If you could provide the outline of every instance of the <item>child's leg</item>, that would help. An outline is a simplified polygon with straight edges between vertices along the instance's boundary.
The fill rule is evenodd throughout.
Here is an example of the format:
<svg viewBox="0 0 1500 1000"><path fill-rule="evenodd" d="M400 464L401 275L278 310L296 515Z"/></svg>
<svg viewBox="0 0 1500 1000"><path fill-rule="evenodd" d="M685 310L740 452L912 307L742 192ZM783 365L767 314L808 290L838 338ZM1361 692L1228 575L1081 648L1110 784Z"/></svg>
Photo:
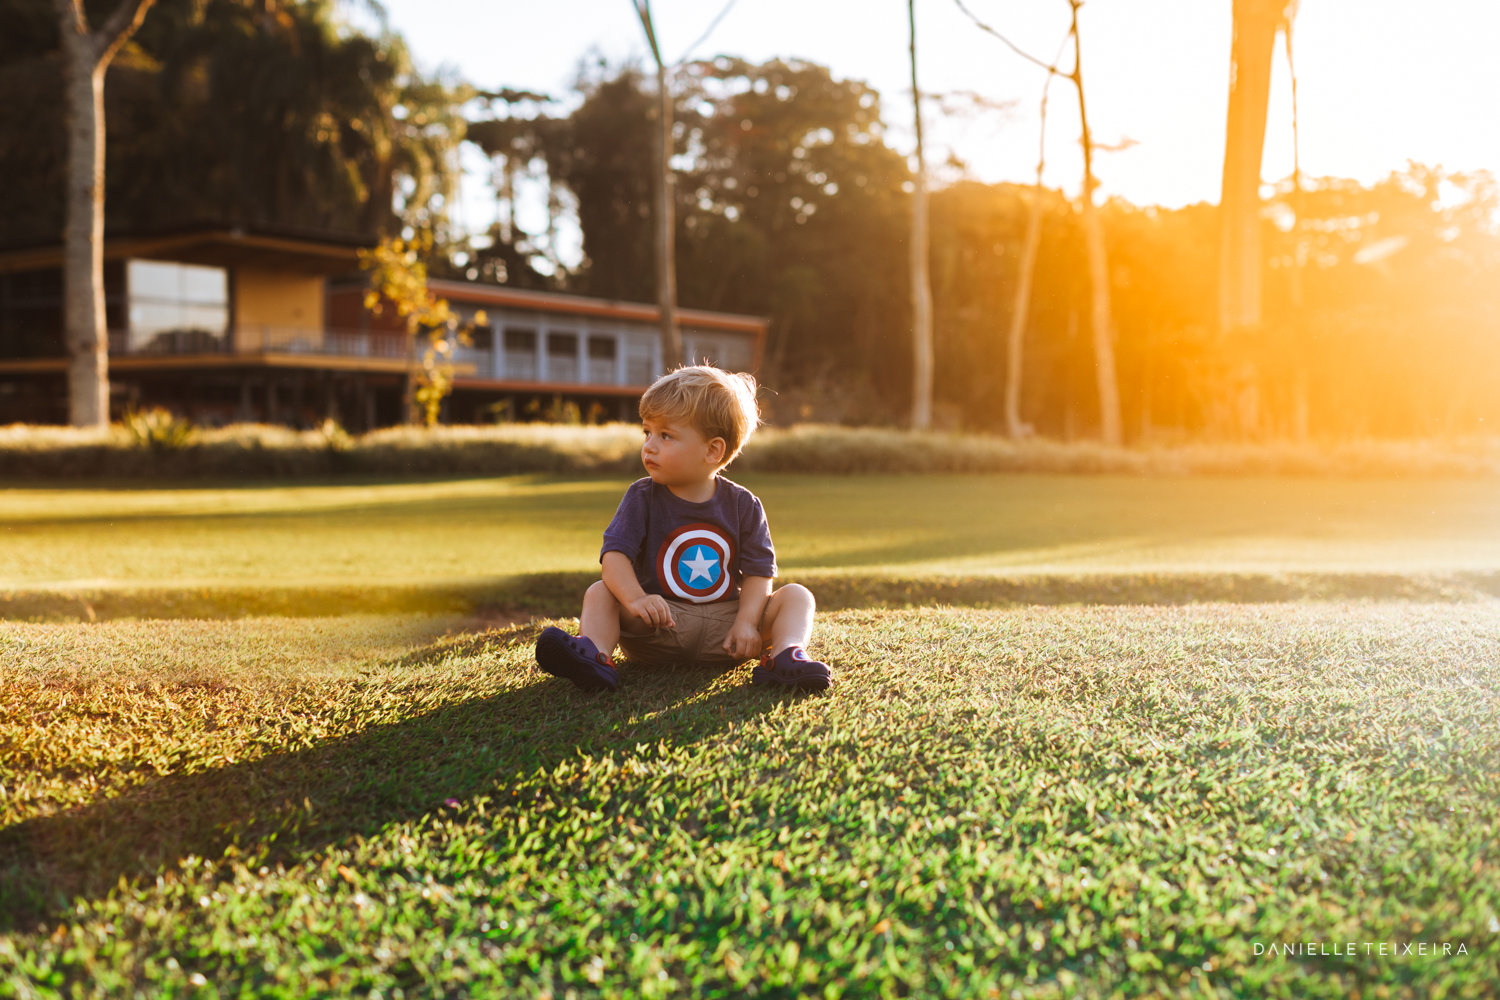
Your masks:
<svg viewBox="0 0 1500 1000"><path fill-rule="evenodd" d="M796 584L790 584L772 594L760 624L762 635L769 638L771 650L752 671L751 682L755 684L826 691L832 684L832 672L827 664L810 659L805 649L811 635L815 603L813 596L806 588Z"/></svg>
<svg viewBox="0 0 1500 1000"><path fill-rule="evenodd" d="M580 634L590 639L601 652L611 657L619 639L622 628L632 634L641 634L652 631L620 604L601 579L592 584L586 593L581 614Z"/></svg>
<svg viewBox="0 0 1500 1000"><path fill-rule="evenodd" d="M811 637L816 600L808 589L798 584L788 584L773 593L764 612L761 625L762 636L769 640L772 658L791 646L799 646L805 649Z"/></svg>

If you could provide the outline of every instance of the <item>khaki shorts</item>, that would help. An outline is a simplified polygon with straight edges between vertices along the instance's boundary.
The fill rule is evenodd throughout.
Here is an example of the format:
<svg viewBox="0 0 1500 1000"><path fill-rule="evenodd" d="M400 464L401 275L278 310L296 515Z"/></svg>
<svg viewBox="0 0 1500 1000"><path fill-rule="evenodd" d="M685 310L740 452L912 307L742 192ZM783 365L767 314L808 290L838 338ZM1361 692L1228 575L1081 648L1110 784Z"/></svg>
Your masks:
<svg viewBox="0 0 1500 1000"><path fill-rule="evenodd" d="M640 635L621 634L619 643L626 657L633 662L654 665L679 665L734 666L746 660L725 653L723 646L739 611L739 600L703 604L668 601L677 628L661 627Z"/></svg>

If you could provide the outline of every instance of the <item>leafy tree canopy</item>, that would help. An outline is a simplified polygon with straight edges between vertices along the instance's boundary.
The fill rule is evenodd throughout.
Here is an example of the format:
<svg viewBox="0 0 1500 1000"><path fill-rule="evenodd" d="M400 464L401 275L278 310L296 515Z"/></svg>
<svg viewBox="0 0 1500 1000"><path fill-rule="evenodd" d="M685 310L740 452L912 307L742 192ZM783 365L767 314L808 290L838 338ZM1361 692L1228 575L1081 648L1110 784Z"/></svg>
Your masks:
<svg viewBox="0 0 1500 1000"><path fill-rule="evenodd" d="M832 365L854 353L866 359L845 374L886 382L900 392L906 338L904 244L908 224L903 186L911 177L904 158L885 145L877 91L858 81L836 79L826 67L802 61L775 60L762 64L723 56L686 65L674 77L679 287L683 306L772 315L771 367ZM549 182L574 201L583 236L584 263L565 282L589 294L641 301L654 299L651 217L653 86L636 67L597 67L578 82L582 101L570 115L491 119L470 123L468 137L509 164L542 164Z"/></svg>
<svg viewBox="0 0 1500 1000"><path fill-rule="evenodd" d="M141 231L207 221L376 234L408 225L442 228L445 202L454 185L453 153L465 126L457 108L471 93L466 86L417 74L400 37L386 30L373 37L352 27L327 0L162 0L109 70L106 82L106 225L111 231ZM63 162L66 150L58 44L50 0L11 0L0 13L0 176L0 218L7 220L0 240L9 245L53 241L61 231ZM90 4L100 19L107 4Z"/></svg>

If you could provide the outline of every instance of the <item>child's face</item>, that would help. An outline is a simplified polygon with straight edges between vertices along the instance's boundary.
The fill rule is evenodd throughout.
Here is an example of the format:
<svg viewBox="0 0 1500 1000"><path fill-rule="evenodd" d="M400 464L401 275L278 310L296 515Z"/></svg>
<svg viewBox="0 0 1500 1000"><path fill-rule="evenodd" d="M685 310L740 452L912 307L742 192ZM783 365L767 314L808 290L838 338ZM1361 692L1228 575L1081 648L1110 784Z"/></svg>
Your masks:
<svg viewBox="0 0 1500 1000"><path fill-rule="evenodd" d="M672 418L647 418L642 420L645 437L641 453L643 463L653 481L670 487L702 482L711 479L723 458L725 446L723 438L717 437L706 440L700 432L684 419Z"/></svg>

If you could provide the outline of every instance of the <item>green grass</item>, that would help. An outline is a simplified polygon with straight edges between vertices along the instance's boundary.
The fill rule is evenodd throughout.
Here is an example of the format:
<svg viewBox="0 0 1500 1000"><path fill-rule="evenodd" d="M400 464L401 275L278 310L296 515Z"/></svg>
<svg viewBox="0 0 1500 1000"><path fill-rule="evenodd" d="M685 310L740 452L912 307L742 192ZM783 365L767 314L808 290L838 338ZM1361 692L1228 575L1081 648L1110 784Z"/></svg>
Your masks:
<svg viewBox="0 0 1500 1000"><path fill-rule="evenodd" d="M1500 605L1356 602L1253 606L846 611L823 617L813 651L836 665L839 685L828 696L776 697L746 686L744 673L626 669L618 696L584 696L529 664L535 626L437 639L459 622L427 617L0 625L0 920L0 994L12 995L595 996L1493 996L1500 966ZM1257 944L1359 942L1355 957L1257 956ZM1380 956L1378 943L1445 942L1467 954Z"/></svg>
<svg viewBox="0 0 1500 1000"><path fill-rule="evenodd" d="M1190 479L1024 474L853 477L755 474L741 477L766 503L784 576L824 581L830 594L870 580L1031 581L1029 595L1045 589L1035 581L1131 575L1469 574L1500 571L1500 499L1487 480ZM8 618L50 612L82 614L81 605L51 604L36 595L79 594L102 613L111 595L154 588L188 605L174 613L266 612L321 599L317 610L467 607L488 591L512 597L557 592L559 602L537 605L555 614L573 611L581 574L597 574L598 542L628 479L528 477L424 483L220 488L14 488L0 492L0 596L13 598ZM111 613L170 613L162 601ZM1073 597L1105 600L1110 586L1100 586ZM947 591L918 589L930 599L958 600Z"/></svg>

